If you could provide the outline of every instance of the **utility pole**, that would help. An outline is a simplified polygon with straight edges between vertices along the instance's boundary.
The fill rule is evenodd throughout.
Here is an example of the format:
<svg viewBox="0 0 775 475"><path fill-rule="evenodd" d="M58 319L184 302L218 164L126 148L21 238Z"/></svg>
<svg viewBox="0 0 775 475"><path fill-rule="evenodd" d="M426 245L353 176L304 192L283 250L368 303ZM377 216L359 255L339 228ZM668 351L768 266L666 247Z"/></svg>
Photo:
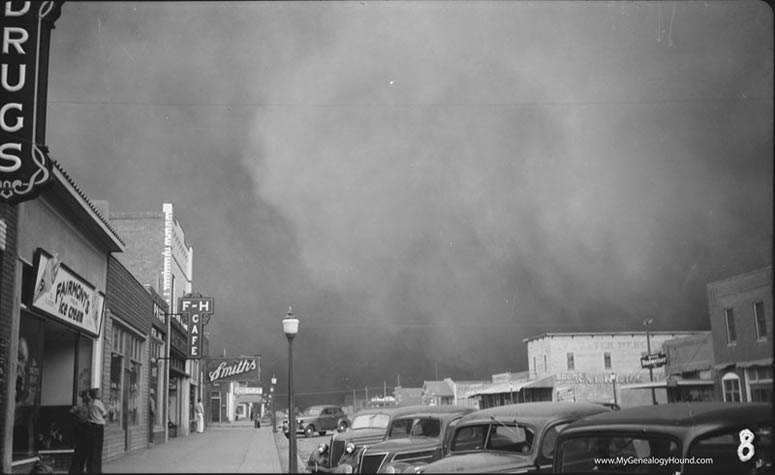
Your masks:
<svg viewBox="0 0 775 475"><path fill-rule="evenodd" d="M435 360L434 365L435 363L435 380L438 381L438 364Z"/></svg>
<svg viewBox="0 0 775 475"><path fill-rule="evenodd" d="M386 397L386 381L383 381L383 399L387 398Z"/></svg>
<svg viewBox="0 0 775 475"><path fill-rule="evenodd" d="M646 329L647 351L649 359L651 356L650 331L650 327L654 322L653 318L646 318L643 323ZM657 405L657 403L654 386L652 384L651 391L652 401L653 405ZM654 383L653 382L653 369L650 364L649 369L650 382Z"/></svg>

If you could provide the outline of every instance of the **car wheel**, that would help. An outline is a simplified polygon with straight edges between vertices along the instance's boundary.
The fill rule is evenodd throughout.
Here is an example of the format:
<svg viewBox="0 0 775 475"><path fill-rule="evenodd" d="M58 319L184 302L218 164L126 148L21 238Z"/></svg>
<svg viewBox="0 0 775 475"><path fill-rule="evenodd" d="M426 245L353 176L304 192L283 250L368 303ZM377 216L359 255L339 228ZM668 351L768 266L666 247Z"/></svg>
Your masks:
<svg viewBox="0 0 775 475"><path fill-rule="evenodd" d="M304 434L307 438L311 436L312 436L315 431L314 427L312 425L308 425L304 430Z"/></svg>
<svg viewBox="0 0 775 475"><path fill-rule="evenodd" d="M338 430L339 432L343 432L347 430L348 426L346 422L343 421L339 423L337 431Z"/></svg>
<svg viewBox="0 0 775 475"><path fill-rule="evenodd" d="M327 431L323 430L324 431L320 431L317 433L321 436L325 436Z"/></svg>

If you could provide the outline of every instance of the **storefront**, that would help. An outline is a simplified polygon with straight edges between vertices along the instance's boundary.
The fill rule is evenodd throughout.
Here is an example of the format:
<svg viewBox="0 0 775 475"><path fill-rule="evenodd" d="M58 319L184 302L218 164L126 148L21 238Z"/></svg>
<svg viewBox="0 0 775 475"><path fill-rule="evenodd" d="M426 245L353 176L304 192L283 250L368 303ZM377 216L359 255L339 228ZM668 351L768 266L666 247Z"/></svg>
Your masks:
<svg viewBox="0 0 775 475"><path fill-rule="evenodd" d="M8 352L16 357L10 362L16 383L5 388L7 400L6 419L12 422L12 439L3 452L3 468L10 467L13 472L28 471L31 464L44 455L54 462L57 470L66 469L73 450L73 423L68 411L78 400L79 391L101 386L103 333L108 256L113 252L121 252L123 243L94 207L56 163L53 171L54 183L35 200L18 205L18 219L17 284L13 292L18 303L11 312L11 339Z"/></svg>
<svg viewBox="0 0 775 475"><path fill-rule="evenodd" d="M168 404L168 419L169 437L175 437L188 435L190 431L189 412L190 399L189 392L189 375L186 371L186 358L187 344L185 327L177 320L171 317L170 322L170 352L169 367Z"/></svg>

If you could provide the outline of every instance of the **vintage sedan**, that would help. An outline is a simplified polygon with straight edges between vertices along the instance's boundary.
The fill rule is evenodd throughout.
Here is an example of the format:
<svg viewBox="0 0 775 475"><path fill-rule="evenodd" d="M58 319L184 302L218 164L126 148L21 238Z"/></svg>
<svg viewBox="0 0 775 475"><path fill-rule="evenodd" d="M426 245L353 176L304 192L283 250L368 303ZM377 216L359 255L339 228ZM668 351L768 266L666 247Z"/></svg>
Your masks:
<svg viewBox="0 0 775 475"><path fill-rule="evenodd" d="M340 406L332 405L317 405L309 407L300 413L296 418L296 432L300 432L304 433L305 437L311 437L316 431L321 435L325 435L327 431L332 430L344 431L349 427L350 422ZM288 437L290 428L286 417L283 422L283 431Z"/></svg>
<svg viewBox="0 0 775 475"><path fill-rule="evenodd" d="M386 440L372 445L362 450L358 460L358 473L399 473L415 466L432 462L442 457L445 450L446 436L450 433L449 429L455 425L462 417L474 411L473 407L451 406L417 406L394 416L389 427Z"/></svg>
<svg viewBox="0 0 775 475"><path fill-rule="evenodd" d="M413 409L409 408L386 407L379 408L367 408L360 411L352 418L350 427L346 430L332 435L329 445L330 449L329 468L336 468L341 457L348 443L354 443L356 452L374 443L382 441L386 438L391 419L396 414L400 414Z"/></svg>
<svg viewBox="0 0 775 475"><path fill-rule="evenodd" d="M572 422L588 416L605 412L611 412L612 408L601 404L578 402L534 402L507 405L482 410L468 415L459 421L449 441L448 452L444 458L416 469L414 473L492 473L551 472L554 444L559 432Z"/></svg>
<svg viewBox="0 0 775 475"><path fill-rule="evenodd" d="M773 473L772 452L773 404L769 403L688 402L629 408L580 420L568 426L559 436L556 443L553 470L557 473L606 473L719 474L750 474Z"/></svg>

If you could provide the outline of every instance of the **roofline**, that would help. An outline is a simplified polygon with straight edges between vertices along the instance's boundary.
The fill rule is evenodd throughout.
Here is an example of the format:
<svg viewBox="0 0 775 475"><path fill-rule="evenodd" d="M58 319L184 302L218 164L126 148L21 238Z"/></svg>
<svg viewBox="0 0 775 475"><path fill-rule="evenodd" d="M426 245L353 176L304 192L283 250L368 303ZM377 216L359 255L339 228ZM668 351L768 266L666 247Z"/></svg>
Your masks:
<svg viewBox="0 0 775 475"><path fill-rule="evenodd" d="M722 284L739 279L740 278L756 274L767 272L767 271L772 272L773 268L772 264L767 266L761 267L756 269L726 277L722 279L712 281L707 284L709 286L713 286L716 284Z"/></svg>
<svg viewBox="0 0 775 475"><path fill-rule="evenodd" d="M545 337L564 336L569 336L573 337L578 336L600 336L633 335L645 335L646 331L637 330L639 331L622 331L600 332L550 332L541 334L523 339L522 342L526 343L530 341L540 339ZM652 331L647 332L651 335L660 335L683 334L687 336L693 335L699 333L709 331L707 330L678 330L672 331L666 330Z"/></svg>
<svg viewBox="0 0 775 475"><path fill-rule="evenodd" d="M76 185L74 181L57 161L52 159L53 167L52 166L53 173L64 186L63 187L98 225L109 239L115 246L119 252L124 252L126 245L109 222L87 197L83 191Z"/></svg>

